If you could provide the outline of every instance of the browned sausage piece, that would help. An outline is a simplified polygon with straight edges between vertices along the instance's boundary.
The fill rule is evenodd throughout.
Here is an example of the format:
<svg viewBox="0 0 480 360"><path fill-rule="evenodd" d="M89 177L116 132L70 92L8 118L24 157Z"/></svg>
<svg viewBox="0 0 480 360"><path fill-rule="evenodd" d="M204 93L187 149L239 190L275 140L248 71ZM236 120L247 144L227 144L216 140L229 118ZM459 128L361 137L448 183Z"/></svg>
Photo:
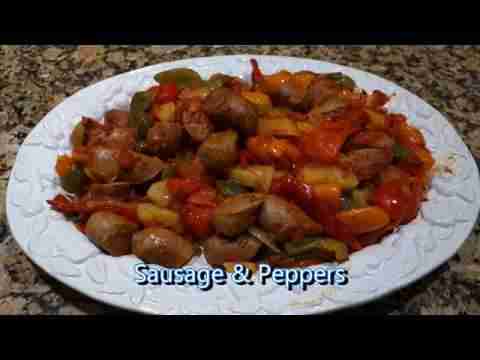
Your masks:
<svg viewBox="0 0 480 360"><path fill-rule="evenodd" d="M272 99L272 101L275 105L286 106L292 109L297 110L302 110L302 104L307 94L309 86L299 86L297 80L297 76L309 75L313 78L318 75L310 71L300 71L294 73L289 80L284 82L279 85L275 93L269 93Z"/></svg>
<svg viewBox="0 0 480 360"><path fill-rule="evenodd" d="M113 256L123 256L131 253L131 242L132 234L138 229L138 225L119 215L110 212L100 211L91 215L86 225L86 236L90 239L99 247Z"/></svg>
<svg viewBox="0 0 480 360"><path fill-rule="evenodd" d="M270 94L273 102L275 105L284 106L294 107L302 101L306 94L306 89L301 88L295 85L294 81L288 81L281 84L278 89L278 93Z"/></svg>
<svg viewBox="0 0 480 360"><path fill-rule="evenodd" d="M367 130L358 133L350 141L351 145L366 147L379 148L386 148L390 149L394 146L395 142L389 135L382 131Z"/></svg>
<svg viewBox="0 0 480 360"><path fill-rule="evenodd" d="M260 214L259 221L262 227L269 232L276 234L283 234L287 235L297 230L301 230L306 234L317 234L322 232L322 226L314 221L300 208L296 205L276 195L269 195L264 203ZM276 240L284 241L289 237L277 237Z"/></svg>
<svg viewBox="0 0 480 360"><path fill-rule="evenodd" d="M204 251L205 257L208 263L213 266L220 265L230 261L249 261L256 255L262 244L261 242L251 235L242 235L233 241L218 236L214 236L207 239L204 244Z"/></svg>
<svg viewBox="0 0 480 360"><path fill-rule="evenodd" d="M228 131L217 132L210 135L200 146L197 153L199 158L206 167L212 170L220 171L226 168L233 166L237 161L239 154L238 145L237 147L238 136L236 132L232 130L226 130Z"/></svg>
<svg viewBox="0 0 480 360"><path fill-rule="evenodd" d="M328 78L322 75L318 76L312 81L307 90L304 99L302 100L301 107L305 110L309 110L316 106L321 105L331 98L336 96L340 93L341 89L334 80Z"/></svg>
<svg viewBox="0 0 480 360"><path fill-rule="evenodd" d="M389 182L391 181L405 179L409 177L409 174L400 168L394 165L390 165L387 167L381 172L380 177L380 181L383 183Z"/></svg>
<svg viewBox="0 0 480 360"><path fill-rule="evenodd" d="M100 181L105 183L109 183L114 181L119 175L121 170L119 161L116 158L116 154L115 150L108 148L104 146L97 146L90 149L87 167L93 176Z"/></svg>
<svg viewBox="0 0 480 360"><path fill-rule="evenodd" d="M156 122L148 131L146 141L146 148L150 153L158 155L162 157L168 157L172 156L180 149L183 130L179 123L171 121L165 122Z"/></svg>
<svg viewBox="0 0 480 360"><path fill-rule="evenodd" d="M92 183L89 187L88 191L87 196L96 200L104 198L110 198L123 199L127 199L130 195L130 190L131 184L126 182L113 182L115 183L104 184Z"/></svg>
<svg viewBox="0 0 480 360"><path fill-rule="evenodd" d="M188 240L172 231L159 227L150 227L138 232L133 236L132 243L132 249L134 254L145 262L152 264L156 264L171 268L179 268L186 264L192 257L194 253L194 248L192 243Z"/></svg>
<svg viewBox="0 0 480 360"><path fill-rule="evenodd" d="M133 150L136 144L136 133L135 129L131 128L121 127L117 127L113 129L105 140L105 144L109 146Z"/></svg>
<svg viewBox="0 0 480 360"><path fill-rule="evenodd" d="M199 143L204 141L213 131L213 127L209 119L206 114L200 111L195 112L189 111L184 111L181 115L181 121L186 131L195 142Z"/></svg>
<svg viewBox="0 0 480 360"><path fill-rule="evenodd" d="M124 127L122 128L128 127L128 116L129 112L128 111L116 110L115 109L109 111L105 113L104 117L105 125L109 126L110 127Z"/></svg>
<svg viewBox="0 0 480 360"><path fill-rule="evenodd" d="M134 158L134 166L126 172L122 173L118 180L125 182L135 184L140 184L151 180L157 176L165 167L165 162L159 158L155 156L148 156L140 153L130 152L130 153Z"/></svg>
<svg viewBox="0 0 480 360"><path fill-rule="evenodd" d="M255 222L256 218L255 213L256 209L261 205L264 199L264 195L255 193L246 193L230 197L223 201L215 210L213 219L213 223L217 232L227 236L234 236L238 235L244 231Z"/></svg>
<svg viewBox="0 0 480 360"><path fill-rule="evenodd" d="M84 128L85 134L84 132L85 140L82 142L87 146L92 146L99 145L103 144L105 140L108 136L108 128L104 126L99 122L95 119L83 117L81 122Z"/></svg>
<svg viewBox="0 0 480 360"><path fill-rule="evenodd" d="M236 94L232 90L222 87L211 92L203 104L203 108L206 114L219 122L223 122L224 127L234 127L246 134L252 134L256 131L257 125L257 114L254 105L249 102L241 96Z"/></svg>
<svg viewBox="0 0 480 360"><path fill-rule="evenodd" d="M347 153L340 161L341 165L351 169L360 181L372 178L373 177L382 171L392 162L393 156L392 151L387 149L381 149L367 148L365 149L354 150Z"/></svg>

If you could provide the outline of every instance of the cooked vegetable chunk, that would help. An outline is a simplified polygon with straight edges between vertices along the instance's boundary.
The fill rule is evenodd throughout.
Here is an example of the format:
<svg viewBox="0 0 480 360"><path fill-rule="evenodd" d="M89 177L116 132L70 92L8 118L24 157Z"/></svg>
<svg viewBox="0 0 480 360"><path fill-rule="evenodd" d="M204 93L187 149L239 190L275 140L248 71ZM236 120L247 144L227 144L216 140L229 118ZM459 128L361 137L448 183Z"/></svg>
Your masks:
<svg viewBox="0 0 480 360"><path fill-rule="evenodd" d="M290 242L285 244L286 253L290 256L306 255L324 257L328 260L335 260L339 262L342 262L348 259L348 248L344 242L329 238L306 238L301 242L294 243Z"/></svg>
<svg viewBox="0 0 480 360"><path fill-rule="evenodd" d="M147 197L159 207L163 208L168 206L172 200L172 196L168 190L167 185L167 180L162 180L151 185L147 193Z"/></svg>
<svg viewBox="0 0 480 360"><path fill-rule="evenodd" d="M77 124L73 130L71 135L70 136L70 141L72 145L73 149L84 145L86 136L86 131L85 127L82 122L81 122Z"/></svg>
<svg viewBox="0 0 480 360"><path fill-rule="evenodd" d="M299 171L298 178L305 183L313 185L318 184L335 184L339 185L343 189L351 189L356 187L359 182L357 177L350 171L341 168L337 166L321 166L309 165L304 167Z"/></svg>
<svg viewBox="0 0 480 360"><path fill-rule="evenodd" d="M234 180L219 180L216 182L218 191L225 197L237 195L243 193L248 192L248 189L240 184Z"/></svg>
<svg viewBox="0 0 480 360"><path fill-rule="evenodd" d="M86 188L89 182L89 178L85 173L82 167L78 166L73 166L71 170L65 175L60 177L61 187L68 192L76 194L81 194Z"/></svg>
<svg viewBox="0 0 480 360"><path fill-rule="evenodd" d="M178 231L181 231L182 228L179 215L175 212L171 210L159 207L155 205L148 203L138 204L137 211L137 216L140 221L146 226L150 226L155 225L161 226Z"/></svg>
<svg viewBox="0 0 480 360"><path fill-rule="evenodd" d="M253 165L244 168L240 167L236 167L232 169L230 173L230 177L241 185L252 188L259 192L266 193L270 190L273 178L274 172L274 166L257 165Z"/></svg>
<svg viewBox="0 0 480 360"><path fill-rule="evenodd" d="M154 78L158 83L163 84L174 84L180 89L190 87L195 87L201 85L203 81L198 73L193 70L186 68L178 68L176 69L166 70L155 75Z"/></svg>
<svg viewBox="0 0 480 360"><path fill-rule="evenodd" d="M158 104L154 104L152 108L152 114L154 118L156 121L165 122L170 122L175 120L175 116L176 108L175 102L167 102L169 103Z"/></svg>
<svg viewBox="0 0 480 360"><path fill-rule="evenodd" d="M380 229L388 224L390 220L389 216L382 208L374 206L354 209L348 211L344 211L337 214L337 219L346 226L353 232L357 234L372 232Z"/></svg>
<svg viewBox="0 0 480 360"><path fill-rule="evenodd" d="M130 110L128 118L128 127L133 128L136 130L138 137L142 139L146 137L149 128L153 125L153 121L151 117L147 112L150 108L152 104L153 99L151 93L147 91L135 93L131 101Z"/></svg>

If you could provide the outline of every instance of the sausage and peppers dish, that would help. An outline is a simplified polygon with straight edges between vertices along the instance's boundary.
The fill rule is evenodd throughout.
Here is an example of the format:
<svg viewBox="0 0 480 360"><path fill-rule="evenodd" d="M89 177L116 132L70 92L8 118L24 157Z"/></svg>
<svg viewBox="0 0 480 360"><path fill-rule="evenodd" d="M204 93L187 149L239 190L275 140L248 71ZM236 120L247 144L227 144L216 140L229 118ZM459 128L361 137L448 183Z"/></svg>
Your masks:
<svg viewBox="0 0 480 360"><path fill-rule="evenodd" d="M385 106L391 98L378 90L368 93L358 87L350 77L341 73L290 72L285 70L265 75L253 58L251 81L219 73L205 79L191 69L177 68L155 74L157 85L134 94L128 111L113 109L104 114L103 119L82 118L71 134L72 153L58 157L55 168L64 191L48 201L52 208L61 213L102 250L112 256L133 254L146 262L167 267L183 267L194 257L203 253L210 266L225 266L235 263L254 264L263 262L275 267L302 267L327 262L345 262L351 253L378 242L385 236L415 218L429 188L434 161L421 132L410 124L404 115L387 111Z"/></svg>

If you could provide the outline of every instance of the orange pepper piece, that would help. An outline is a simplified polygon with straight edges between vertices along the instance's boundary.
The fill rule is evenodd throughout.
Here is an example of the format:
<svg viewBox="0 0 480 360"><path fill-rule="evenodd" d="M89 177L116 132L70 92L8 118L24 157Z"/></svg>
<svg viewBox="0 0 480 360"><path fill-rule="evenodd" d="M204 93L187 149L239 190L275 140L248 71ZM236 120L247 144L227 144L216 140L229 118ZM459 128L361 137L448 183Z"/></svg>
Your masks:
<svg viewBox="0 0 480 360"><path fill-rule="evenodd" d="M55 169L57 173L60 177L66 176L69 172L70 173L73 167L74 163L73 159L70 156L66 155L62 155L57 158Z"/></svg>
<svg viewBox="0 0 480 360"><path fill-rule="evenodd" d="M378 230L389 224L390 218L388 214L382 208L374 206L366 207L367 208L354 209L337 213L336 218L355 234L362 234Z"/></svg>

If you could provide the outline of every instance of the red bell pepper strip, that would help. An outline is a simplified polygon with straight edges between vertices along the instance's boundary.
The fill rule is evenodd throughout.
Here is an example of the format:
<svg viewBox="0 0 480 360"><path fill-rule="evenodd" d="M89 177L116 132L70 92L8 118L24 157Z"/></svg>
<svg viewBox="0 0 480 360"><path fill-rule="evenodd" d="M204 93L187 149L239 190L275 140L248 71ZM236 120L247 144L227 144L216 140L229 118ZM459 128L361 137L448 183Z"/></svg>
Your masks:
<svg viewBox="0 0 480 360"><path fill-rule="evenodd" d="M251 59L250 62L252 66L252 81L254 84L259 83L263 81L264 76L259 68L257 60L253 59Z"/></svg>
<svg viewBox="0 0 480 360"><path fill-rule="evenodd" d="M71 172L73 168L74 164L74 160L70 156L66 155L62 155L57 158L57 159L55 167L56 173L61 177L65 176Z"/></svg>
<svg viewBox="0 0 480 360"><path fill-rule="evenodd" d="M100 211L110 211L119 215L123 216L136 223L140 223L140 222L137 216L137 203L125 202L114 200L98 200L90 199L86 200L72 199L60 194L51 200L47 200L47 203L55 210L68 215L79 214L85 217L90 214Z"/></svg>
<svg viewBox="0 0 480 360"><path fill-rule="evenodd" d="M374 192L372 198L373 203L382 208L388 213L393 222L405 223L415 218L418 212L424 193L421 182L414 178L404 179L394 180L381 184Z"/></svg>
<svg viewBox="0 0 480 360"><path fill-rule="evenodd" d="M213 216L214 208L196 205L197 204L188 203L181 209L181 214L182 222L188 230L195 236L202 238L209 236L212 232L212 227L211 225Z"/></svg>
<svg viewBox="0 0 480 360"><path fill-rule="evenodd" d="M240 166L244 168L248 166L250 164L255 162L255 158L253 154L252 154L247 150L241 150L240 153L239 158Z"/></svg>
<svg viewBox="0 0 480 360"><path fill-rule="evenodd" d="M209 188L205 188L191 194L188 198L187 197L186 203L192 204L204 207L213 208L217 207L216 198L216 193L215 189Z"/></svg>
<svg viewBox="0 0 480 360"><path fill-rule="evenodd" d="M156 91L155 99L154 102L158 104L162 104L174 101L176 100L178 94L178 90L176 84L172 83L171 84L167 84L159 85Z"/></svg>
<svg viewBox="0 0 480 360"><path fill-rule="evenodd" d="M301 146L304 153L306 155L314 160L324 163L335 163L339 157L341 148L349 136L358 131L358 127L352 125L351 121L326 121L321 123L322 125L304 135L301 141Z"/></svg>
<svg viewBox="0 0 480 360"><path fill-rule="evenodd" d="M197 180L193 179L171 178L167 180L167 188L172 195L177 199L181 201L185 200L192 194L198 191L202 188L203 184Z"/></svg>
<svg viewBox="0 0 480 360"><path fill-rule="evenodd" d="M312 205L313 195L311 187L303 183L296 178L290 175L287 175L277 179L272 180L271 193L279 195L289 200L294 202L307 212L311 210Z"/></svg>

